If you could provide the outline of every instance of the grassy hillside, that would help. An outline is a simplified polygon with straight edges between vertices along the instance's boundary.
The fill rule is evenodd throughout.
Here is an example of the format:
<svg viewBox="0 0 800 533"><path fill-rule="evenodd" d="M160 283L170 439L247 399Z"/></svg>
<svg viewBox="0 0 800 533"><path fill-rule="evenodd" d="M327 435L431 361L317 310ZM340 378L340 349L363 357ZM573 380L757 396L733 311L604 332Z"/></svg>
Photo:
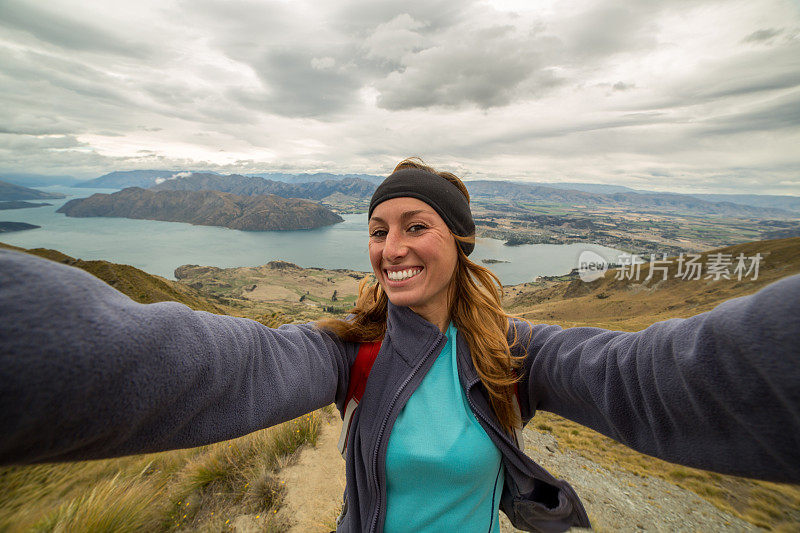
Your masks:
<svg viewBox="0 0 800 533"><path fill-rule="evenodd" d="M578 279L560 283L529 283L506 288L505 306L509 312L518 313L534 322L551 322L567 327L587 325L625 331L638 331L657 321L691 316L711 309L726 300L753 293L774 281L800 272L800 237L776 240L751 242L717 249L702 253L700 263L707 265L709 257L717 253L730 254L734 258L740 253L749 258L760 252L762 258L757 279L753 280L751 275L741 280L705 279L705 267L700 280L686 280L676 277L678 267L676 258L669 258L668 279L664 280L661 271L654 271L653 280L646 281L651 265L642 264L639 280L615 280L617 270L609 270L603 278L590 283L583 282Z"/></svg>
<svg viewBox="0 0 800 533"><path fill-rule="evenodd" d="M757 279L727 280L684 280L676 277L677 263L670 265L668 280L662 280L662 273L655 271L653 280L645 281L649 271L649 265L642 265L639 281L615 279L617 271L609 271L603 278L587 284L579 280L525 284L506 288L507 308L537 323L555 323L565 327L592 326L625 331L638 331L660 320L692 316L711 309L725 300L753 293L769 283L800 272L800 238L745 243L704 253L701 262L705 265L709 254L721 253L751 257L758 253L764 256ZM641 476L653 476L664 479L694 492L720 508L763 528L784 531L800 530L800 486L771 483L721 475L675 465L636 452L587 428L549 413L537 413L531 424L538 430L552 432L560 444L576 450L587 458L610 468L619 467Z"/></svg>
<svg viewBox="0 0 800 533"><path fill-rule="evenodd" d="M54 261L83 269L102 280L139 303L152 303L164 301L176 301L184 304L195 310L201 310L219 314L226 314L222 308L208 301L207 297L198 291L184 284L153 275L131 266L100 260L94 260L86 261L74 258L55 250L42 248L26 249L17 247L0 242L0 247L28 253Z"/></svg>

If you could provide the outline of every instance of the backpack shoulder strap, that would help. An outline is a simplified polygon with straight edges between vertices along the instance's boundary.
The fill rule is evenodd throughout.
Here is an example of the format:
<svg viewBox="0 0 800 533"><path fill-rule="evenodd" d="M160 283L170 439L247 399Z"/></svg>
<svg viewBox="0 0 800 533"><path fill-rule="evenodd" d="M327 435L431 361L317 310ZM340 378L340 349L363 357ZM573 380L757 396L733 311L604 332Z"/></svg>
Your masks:
<svg viewBox="0 0 800 533"><path fill-rule="evenodd" d="M342 456L346 457L347 441L350 431L350 427L355 410L360 402L363 395L370 372L381 346L382 341L375 341L360 344L356 359L351 368L350 373L350 377L343 415L343 419L342 428L338 444L338 448Z"/></svg>

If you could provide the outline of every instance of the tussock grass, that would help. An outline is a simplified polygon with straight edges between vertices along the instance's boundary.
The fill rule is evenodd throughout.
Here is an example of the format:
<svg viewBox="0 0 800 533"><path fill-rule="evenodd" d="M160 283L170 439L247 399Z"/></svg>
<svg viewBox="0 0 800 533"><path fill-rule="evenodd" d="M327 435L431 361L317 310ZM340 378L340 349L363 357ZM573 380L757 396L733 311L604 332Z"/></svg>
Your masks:
<svg viewBox="0 0 800 533"><path fill-rule="evenodd" d="M283 499L283 490L275 474L291 460L294 453L304 444L316 444L321 413L315 412L286 423L233 440L192 449L97 461L0 469L0 531L60 532L65 531L109 532L114 531L233 531L234 527L251 530L282 531L288 526L275 517Z"/></svg>
<svg viewBox="0 0 800 533"><path fill-rule="evenodd" d="M112 531L156 531L161 522L160 517L165 505L163 499L164 485L139 478L124 478L118 473L110 479L102 480L86 493L62 504L54 511L38 522L32 529L37 532L83 531L89 532Z"/></svg>

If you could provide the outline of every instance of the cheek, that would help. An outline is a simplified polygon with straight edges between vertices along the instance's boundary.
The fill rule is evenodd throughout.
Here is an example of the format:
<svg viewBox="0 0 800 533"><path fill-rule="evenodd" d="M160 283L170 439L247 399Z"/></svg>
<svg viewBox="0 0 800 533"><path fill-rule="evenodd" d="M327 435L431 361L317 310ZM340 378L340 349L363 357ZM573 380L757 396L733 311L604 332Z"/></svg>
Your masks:
<svg viewBox="0 0 800 533"><path fill-rule="evenodd" d="M377 274L380 269L381 262L382 256L382 249L378 244L374 243L370 243L368 246L368 253L371 265L373 269Z"/></svg>

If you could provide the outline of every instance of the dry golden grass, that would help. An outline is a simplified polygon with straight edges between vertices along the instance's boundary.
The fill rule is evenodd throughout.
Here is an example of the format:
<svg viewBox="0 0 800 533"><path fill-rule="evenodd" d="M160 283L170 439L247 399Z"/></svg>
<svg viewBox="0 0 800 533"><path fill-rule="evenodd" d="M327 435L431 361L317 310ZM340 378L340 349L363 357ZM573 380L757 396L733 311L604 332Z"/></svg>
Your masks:
<svg viewBox="0 0 800 533"><path fill-rule="evenodd" d="M315 412L292 421L233 440L193 449L89 462L0 468L0 531L94 532L129 531L231 531L235 522L244 518L252 525L266 531L285 529L285 525L277 522L275 515L281 503L282 489L274 476L301 445L316 443L320 413Z"/></svg>
<svg viewBox="0 0 800 533"><path fill-rule="evenodd" d="M578 280L539 287L527 285L517 288L522 290L507 303L510 310L538 323L555 323L564 327L591 326L624 331L639 331L660 320L692 316L710 310L725 300L753 293L771 282L800 272L800 237L742 244L704 253L701 262L705 264L709 253L729 253L735 258L740 252L752 257L757 251L764 257L757 280L702 280L689 281L674 277L677 269L676 263L670 267L668 280L661 281L660 273L648 282L644 282L650 267L643 264L640 280L616 280L614 271L607 272L605 277L589 284ZM771 483L722 475L675 465L636 452L587 428L549 413L539 412L531 423L536 429L552 432L562 444L607 467L618 467L642 476L657 476L692 491L721 509L760 527L782 531L800 531L800 486Z"/></svg>

